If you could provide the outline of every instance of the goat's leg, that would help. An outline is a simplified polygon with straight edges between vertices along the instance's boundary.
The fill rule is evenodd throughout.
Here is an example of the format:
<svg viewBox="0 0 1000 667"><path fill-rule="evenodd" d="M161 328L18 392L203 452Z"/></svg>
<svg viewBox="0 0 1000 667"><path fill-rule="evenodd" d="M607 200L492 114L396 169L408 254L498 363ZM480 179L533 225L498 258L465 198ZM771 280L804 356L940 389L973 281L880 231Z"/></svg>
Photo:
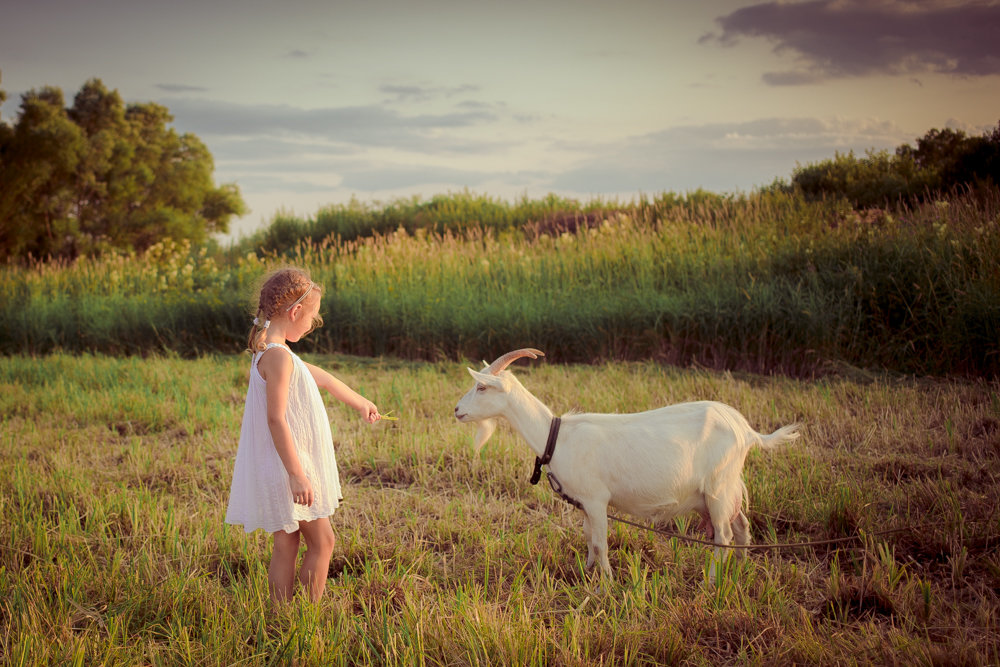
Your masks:
<svg viewBox="0 0 1000 667"><path fill-rule="evenodd" d="M588 551L599 564L604 575L610 577L612 573L608 557L607 534L608 527L607 510L607 503L584 505L584 511L590 524L590 537L588 541Z"/></svg>
<svg viewBox="0 0 1000 667"><path fill-rule="evenodd" d="M708 506L714 532L714 541L716 545L709 570L709 580L714 583L717 563L722 563L722 559L728 556L729 549L721 548L732 543L734 532L730 522L732 506L728 499L709 499Z"/></svg>
<svg viewBox="0 0 1000 667"><path fill-rule="evenodd" d="M742 510L738 510L736 514L732 519L730 523L734 536L734 540L737 545L749 545L752 541L750 530L750 526L749 521ZM746 550L738 550L745 555Z"/></svg>
<svg viewBox="0 0 1000 667"><path fill-rule="evenodd" d="M595 551L592 539L592 525L588 514L585 511L583 522L583 530L585 539L587 543L588 555L587 553L586 569L590 570L593 566L595 562Z"/></svg>

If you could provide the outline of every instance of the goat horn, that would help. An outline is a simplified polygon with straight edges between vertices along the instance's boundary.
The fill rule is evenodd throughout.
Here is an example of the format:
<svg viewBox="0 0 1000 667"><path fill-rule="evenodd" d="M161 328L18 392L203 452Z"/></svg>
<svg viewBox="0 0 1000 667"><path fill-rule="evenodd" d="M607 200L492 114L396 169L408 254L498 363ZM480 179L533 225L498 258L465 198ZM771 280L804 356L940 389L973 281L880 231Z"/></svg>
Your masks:
<svg viewBox="0 0 1000 667"><path fill-rule="evenodd" d="M539 356L544 356L544 353L536 349L530 348L523 348L505 354L498 358L487 368L483 372L495 375L504 369L513 362L524 357L536 358Z"/></svg>

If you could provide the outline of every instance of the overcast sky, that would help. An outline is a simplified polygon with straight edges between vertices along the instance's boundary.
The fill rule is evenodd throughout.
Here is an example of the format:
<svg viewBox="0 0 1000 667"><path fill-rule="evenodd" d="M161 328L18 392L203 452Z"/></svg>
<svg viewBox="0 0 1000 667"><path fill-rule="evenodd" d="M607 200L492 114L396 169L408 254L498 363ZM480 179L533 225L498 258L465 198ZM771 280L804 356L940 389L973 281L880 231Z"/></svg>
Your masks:
<svg viewBox="0 0 1000 667"><path fill-rule="evenodd" d="M561 0L431 0L175 0L155 3L136 0L0 0L0 86L10 94L0 118L13 121L23 92L46 85L61 87L68 103L88 78L97 77L129 102L157 101L171 109L176 130L198 134L216 158L216 182L237 182L252 212L233 226L236 235L264 225L280 209L309 217L323 205L350 201L375 202L468 190L498 198L540 197L550 192L577 198L630 200L641 193L684 192L701 187L718 192L746 191L790 176L795 166L831 157L837 151L895 148L934 128L953 127L978 135L1000 122L1000 0L825 0L760 3L740 0Z"/></svg>

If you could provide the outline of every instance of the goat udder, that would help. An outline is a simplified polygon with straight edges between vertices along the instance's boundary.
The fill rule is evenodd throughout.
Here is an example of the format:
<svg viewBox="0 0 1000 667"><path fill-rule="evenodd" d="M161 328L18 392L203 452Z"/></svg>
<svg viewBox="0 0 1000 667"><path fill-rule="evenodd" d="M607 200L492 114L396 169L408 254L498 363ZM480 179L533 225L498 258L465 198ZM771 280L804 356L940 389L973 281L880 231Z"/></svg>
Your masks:
<svg viewBox="0 0 1000 667"><path fill-rule="evenodd" d="M710 540L714 538L714 529L708 514L701 514L701 521L697 529L699 531L704 531L706 534L706 539Z"/></svg>

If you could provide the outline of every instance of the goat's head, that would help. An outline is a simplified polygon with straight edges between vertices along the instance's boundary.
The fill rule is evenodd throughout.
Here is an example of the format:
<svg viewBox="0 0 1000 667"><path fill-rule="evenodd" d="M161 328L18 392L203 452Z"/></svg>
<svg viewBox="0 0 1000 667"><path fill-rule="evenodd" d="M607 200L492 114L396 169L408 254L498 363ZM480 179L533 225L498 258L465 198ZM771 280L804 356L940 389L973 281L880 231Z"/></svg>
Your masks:
<svg viewBox="0 0 1000 667"><path fill-rule="evenodd" d="M510 372L504 369L515 360L525 357L536 358L545 354L540 351L530 348L523 348L503 355L487 366L482 371L468 370L477 383L462 397L455 408L455 418L462 422L479 422L474 442L474 449L477 454L496 428L496 418L504 414L512 388L521 386Z"/></svg>

